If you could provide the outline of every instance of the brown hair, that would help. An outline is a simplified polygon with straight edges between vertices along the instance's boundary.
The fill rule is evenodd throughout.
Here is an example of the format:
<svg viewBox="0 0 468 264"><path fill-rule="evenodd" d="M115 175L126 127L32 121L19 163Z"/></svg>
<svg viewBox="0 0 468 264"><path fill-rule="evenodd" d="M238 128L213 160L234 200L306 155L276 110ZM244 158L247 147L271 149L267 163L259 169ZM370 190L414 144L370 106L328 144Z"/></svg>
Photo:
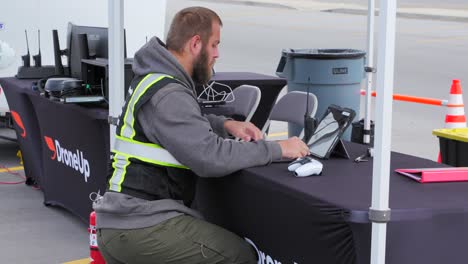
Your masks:
<svg viewBox="0 0 468 264"><path fill-rule="evenodd" d="M217 22L222 27L222 22L219 16L213 11L207 8L201 7L188 7L178 12L173 19L166 39L166 44L168 49L181 53L185 44L186 44L189 39L196 35L200 36L203 43L207 43L212 33L212 26L213 22Z"/></svg>

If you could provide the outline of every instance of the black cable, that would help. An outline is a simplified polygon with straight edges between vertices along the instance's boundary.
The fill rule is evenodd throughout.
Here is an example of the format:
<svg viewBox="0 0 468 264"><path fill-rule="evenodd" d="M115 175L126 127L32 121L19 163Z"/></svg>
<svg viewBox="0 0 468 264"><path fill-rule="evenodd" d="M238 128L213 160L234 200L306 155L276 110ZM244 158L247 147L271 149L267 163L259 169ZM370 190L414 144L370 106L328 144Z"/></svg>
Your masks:
<svg viewBox="0 0 468 264"><path fill-rule="evenodd" d="M109 104L109 102L106 98L104 94L104 89L103 80L101 77L101 86L100 84L101 90L101 94L103 97L106 103Z"/></svg>

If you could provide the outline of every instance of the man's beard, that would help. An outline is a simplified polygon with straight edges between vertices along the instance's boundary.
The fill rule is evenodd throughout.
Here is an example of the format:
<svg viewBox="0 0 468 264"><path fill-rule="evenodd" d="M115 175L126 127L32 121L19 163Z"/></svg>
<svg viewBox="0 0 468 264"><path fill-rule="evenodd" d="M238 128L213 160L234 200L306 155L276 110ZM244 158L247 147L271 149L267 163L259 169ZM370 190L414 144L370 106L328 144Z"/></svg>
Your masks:
<svg viewBox="0 0 468 264"><path fill-rule="evenodd" d="M212 70L209 66L208 59L208 55L205 49L203 48L201 52L195 61L193 67L193 71L192 78L195 83L200 84L206 84L211 78L212 74Z"/></svg>

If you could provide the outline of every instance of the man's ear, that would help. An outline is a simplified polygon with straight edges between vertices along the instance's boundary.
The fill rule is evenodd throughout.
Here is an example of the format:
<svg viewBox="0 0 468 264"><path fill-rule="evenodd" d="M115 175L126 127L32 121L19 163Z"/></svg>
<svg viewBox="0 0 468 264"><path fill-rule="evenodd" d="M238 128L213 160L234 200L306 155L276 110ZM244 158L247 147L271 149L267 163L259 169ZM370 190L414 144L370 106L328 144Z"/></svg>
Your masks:
<svg viewBox="0 0 468 264"><path fill-rule="evenodd" d="M200 36L198 35L196 35L192 37L189 42L189 47L190 53L194 55L195 56L197 56L200 52L202 48L202 41Z"/></svg>

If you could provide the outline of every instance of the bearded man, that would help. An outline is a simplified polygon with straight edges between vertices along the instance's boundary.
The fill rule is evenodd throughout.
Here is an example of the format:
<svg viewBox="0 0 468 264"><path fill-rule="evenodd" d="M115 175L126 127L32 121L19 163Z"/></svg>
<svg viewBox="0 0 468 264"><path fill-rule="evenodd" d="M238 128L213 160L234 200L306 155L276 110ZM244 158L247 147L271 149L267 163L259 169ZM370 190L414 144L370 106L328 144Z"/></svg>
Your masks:
<svg viewBox="0 0 468 264"><path fill-rule="evenodd" d="M203 220L199 212L191 208L198 177L222 177L244 168L268 164L283 157L290 158L302 157L309 153L307 146L296 137L276 142L263 140L260 130L250 123L236 121L213 115L204 116L196 99L195 83L204 84L211 78L212 68L219 55L218 48L222 23L218 15L212 10L201 7L191 7L179 11L173 19L165 44L155 36L135 54L133 68L135 76L117 125L115 146L111 159L112 164L108 177L108 186L105 194L96 200L93 206L96 213L98 246L107 263L256 263L256 255L248 243L234 233ZM244 142L229 139L229 135L242 138Z"/></svg>

